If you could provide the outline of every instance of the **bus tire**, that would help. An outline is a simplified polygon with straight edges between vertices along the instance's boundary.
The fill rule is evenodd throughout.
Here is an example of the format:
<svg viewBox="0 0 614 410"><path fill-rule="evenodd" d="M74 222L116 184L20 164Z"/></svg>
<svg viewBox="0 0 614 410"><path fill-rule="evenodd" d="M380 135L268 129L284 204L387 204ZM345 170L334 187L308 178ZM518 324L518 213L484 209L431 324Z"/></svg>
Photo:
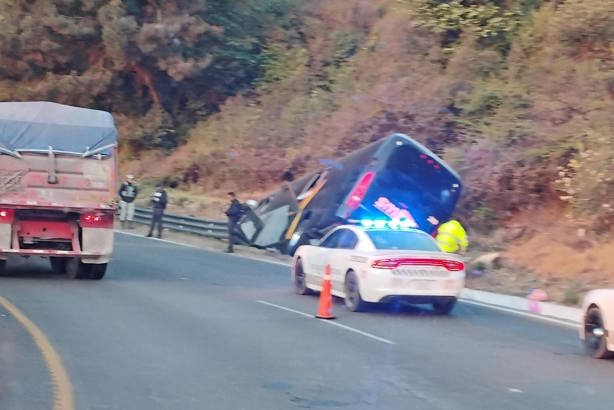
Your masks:
<svg viewBox="0 0 614 410"><path fill-rule="evenodd" d="M295 256L294 255L300 246L309 244L309 235L305 233L302 232L297 234L300 236L296 243L291 246L290 247L290 242L288 241L286 246L287 250L287 254L291 256Z"/></svg>

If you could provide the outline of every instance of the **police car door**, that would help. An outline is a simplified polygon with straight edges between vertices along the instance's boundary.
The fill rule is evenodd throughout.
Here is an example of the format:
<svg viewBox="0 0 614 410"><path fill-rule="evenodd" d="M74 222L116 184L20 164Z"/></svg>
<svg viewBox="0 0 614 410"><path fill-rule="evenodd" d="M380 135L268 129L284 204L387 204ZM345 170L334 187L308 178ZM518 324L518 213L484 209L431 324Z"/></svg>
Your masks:
<svg viewBox="0 0 614 410"><path fill-rule="evenodd" d="M323 273L326 265L330 263L332 268L335 251L337 250L337 245L342 235L342 230L338 229L325 236L319 246L310 248L309 257L307 262L308 268L307 277L308 275L308 282L313 283L318 286L321 286Z"/></svg>
<svg viewBox="0 0 614 410"><path fill-rule="evenodd" d="M354 250L358 243L358 237L351 229L341 229L341 234L337 243L335 251L331 258L335 261L331 264L332 268L331 276L333 289L340 292L344 291L345 276L350 267L350 258L355 252Z"/></svg>

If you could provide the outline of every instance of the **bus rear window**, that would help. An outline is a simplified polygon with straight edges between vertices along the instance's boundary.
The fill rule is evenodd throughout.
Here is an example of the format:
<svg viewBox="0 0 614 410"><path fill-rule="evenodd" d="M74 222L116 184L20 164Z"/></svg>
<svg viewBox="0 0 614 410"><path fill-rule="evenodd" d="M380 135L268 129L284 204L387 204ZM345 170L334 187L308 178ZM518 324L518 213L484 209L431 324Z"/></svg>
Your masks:
<svg viewBox="0 0 614 410"><path fill-rule="evenodd" d="M405 250L428 251L440 251L440 250L434 239L425 233L422 232L410 231L373 230L365 231L373 243L376 249L387 250Z"/></svg>
<svg viewBox="0 0 614 410"><path fill-rule="evenodd" d="M405 145L395 149L388 163L388 167L391 172L398 180L396 182L414 188L418 188L422 191L430 196L432 201L437 202L446 202L452 199L458 195L458 181L435 159L409 146Z"/></svg>

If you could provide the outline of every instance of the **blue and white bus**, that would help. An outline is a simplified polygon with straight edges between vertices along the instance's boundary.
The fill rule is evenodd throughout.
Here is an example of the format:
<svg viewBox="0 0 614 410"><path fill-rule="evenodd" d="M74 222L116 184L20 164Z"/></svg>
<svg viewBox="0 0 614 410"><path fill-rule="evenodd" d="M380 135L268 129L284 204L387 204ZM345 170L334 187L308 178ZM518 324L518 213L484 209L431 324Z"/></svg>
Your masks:
<svg viewBox="0 0 614 410"><path fill-rule="evenodd" d="M408 227L418 228L428 233L433 233L439 225L451 217L461 194L462 187L460 177L441 159L428 149L406 135L392 134L346 156L330 166L288 183L258 203L240 224L238 234L244 242L257 247L275 247L286 253L293 254L298 247L322 236L331 228L342 223L384 224L389 221Z"/></svg>

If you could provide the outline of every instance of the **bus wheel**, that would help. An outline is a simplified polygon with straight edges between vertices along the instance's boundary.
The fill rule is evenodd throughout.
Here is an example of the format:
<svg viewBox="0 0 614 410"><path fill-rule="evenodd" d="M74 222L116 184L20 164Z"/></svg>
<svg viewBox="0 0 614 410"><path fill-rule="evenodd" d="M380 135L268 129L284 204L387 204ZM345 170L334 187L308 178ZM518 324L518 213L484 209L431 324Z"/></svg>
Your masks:
<svg viewBox="0 0 614 410"><path fill-rule="evenodd" d="M293 240L292 238L289 242L288 241L286 246L287 252L288 255L293 256L296 252L300 246L304 245L309 244L309 235L306 234L301 232L298 232L293 235ZM297 238L294 242L294 235L298 235L298 240Z"/></svg>

